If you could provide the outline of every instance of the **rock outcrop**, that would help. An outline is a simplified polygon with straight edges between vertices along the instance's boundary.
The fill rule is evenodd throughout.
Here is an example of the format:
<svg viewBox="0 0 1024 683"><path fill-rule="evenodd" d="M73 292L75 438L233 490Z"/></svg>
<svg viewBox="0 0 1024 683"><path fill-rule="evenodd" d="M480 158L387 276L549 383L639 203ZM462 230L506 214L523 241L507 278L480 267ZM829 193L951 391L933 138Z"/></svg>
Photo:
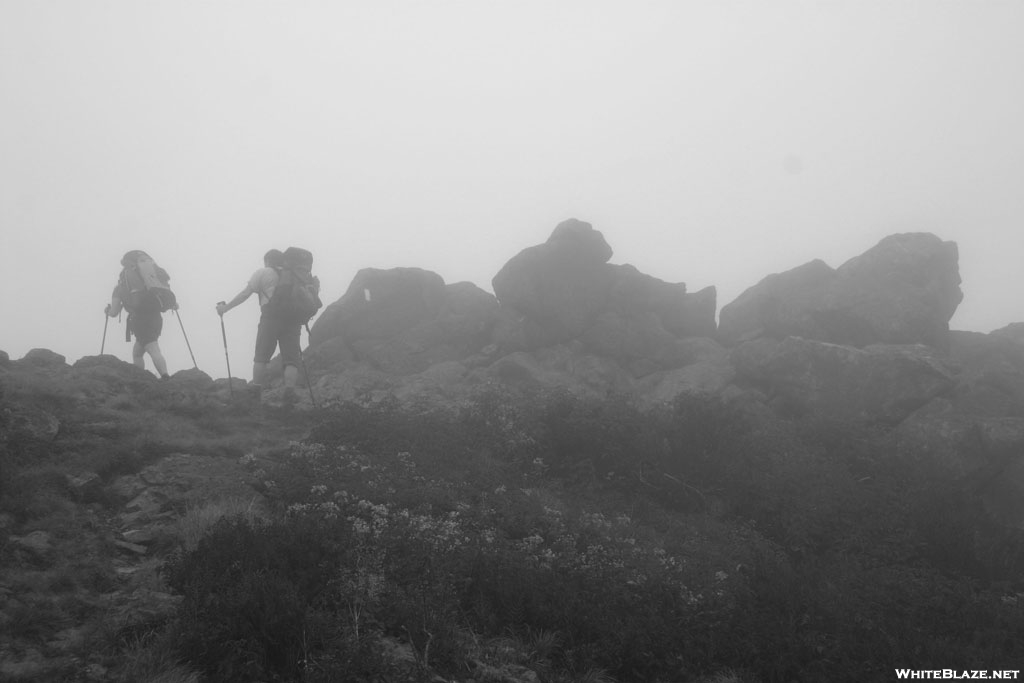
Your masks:
<svg viewBox="0 0 1024 683"><path fill-rule="evenodd" d="M468 282L446 285L441 277L435 273L417 268L396 268L391 270L366 269L359 271L343 297L326 308L310 330L311 364L319 373L360 363L389 374L404 375L419 373L435 363L464 358L477 352L490 342L490 334L497 320L497 302L493 296Z"/></svg>
<svg viewBox="0 0 1024 683"><path fill-rule="evenodd" d="M681 396L710 395L736 401L774 419L847 422L891 429L905 455L929 458L957 477L980 477L979 494L1013 524L1024 524L1008 493L994 494L996 480L1015 495L1024 492L1024 476L1009 476L1024 466L1024 322L987 334L949 331L948 323L962 297L955 244L926 233L894 234L835 269L819 260L767 277L723 308L717 325L715 287L690 294L685 284L660 281L630 265L610 263L614 252L603 234L575 218L559 224L545 243L525 248L506 263L493 278L494 296L467 282L448 284L436 273L417 268L361 269L343 296L326 308L313 326L304 359L314 394L323 402L381 400L388 397L460 401L487 383L566 390L582 397L629 393L645 406L664 404ZM69 368L61 356L38 348L21 360L0 362L0 372L23 364L56 381L73 371L81 400L98 400L146 390L154 380L149 374L108 357L85 358ZM60 418L41 408L26 407L6 417L8 437L45 444L61 430ZM172 387L179 403L230 400L229 385L178 372ZM298 407L313 405L304 395Z"/></svg>
<svg viewBox="0 0 1024 683"><path fill-rule="evenodd" d="M925 233L894 235L835 269L818 260L766 278L723 308L718 326L714 286L690 294L684 284L661 281L627 264L610 264L613 252L603 235L584 222L571 220L558 225L546 243L523 249L494 276L494 296L468 282L448 284L436 273L416 268L361 269L343 296L327 307L313 326L304 359L311 386L275 413L245 403L244 381L214 379L197 369L178 372L167 382L111 356L90 356L73 363L47 349L34 349L18 361L0 353L1 389L33 386L32 400L10 401L0 391L0 449L17 450L25 460L40 454L67 456L68 472L37 476L87 511L88 552L113 558L84 603L132 629L172 615L180 598L146 584L147 561L183 535L182 514L223 498L243 502L245 511L260 514L273 490L253 452L279 450L304 426L315 395L320 406L397 401L465 404L478 396L534 396L532 390L558 390L589 399L626 395L678 425L685 421L662 407L678 399L709 398L742 415L753 436L751 458L761 457L758 440L764 435L797 435L838 425L861 438L881 434L886 447L869 454L915 477L933 478L958 498L957 503L1003 535L1024 531L1024 322L987 334L949 330L948 323L960 300L956 245ZM11 514L1 514L0 527L9 557L26 572L56 572L74 534L22 525ZM30 680L68 670L81 633L65 628L39 653L20 639L16 655L0 646L0 676ZM0 628L6 612L24 613L30 605L0 581ZM276 388L265 403L284 399L285 389ZM493 384L523 391L489 394ZM640 462L637 481L651 488ZM103 680L102 666L91 677Z"/></svg>
<svg viewBox="0 0 1024 683"><path fill-rule="evenodd" d="M575 218L559 224L545 243L525 248L506 263L493 278L494 297L467 283L446 286L439 275L416 269L361 270L344 296L325 311L314 327L306 358L317 382L315 389L328 400L376 400L388 396L457 400L483 384L496 382L525 387L563 389L584 397L626 392L648 407L687 395L711 395L741 402L755 413L785 420L813 419L891 428L904 454L929 458L957 476L985 478L977 493L1010 524L1024 524L1024 514L1009 501L1024 491L1024 478L1009 475L1024 467L1018 446L1019 420L1024 420L1024 322L987 335L949 331L949 321L962 299L956 245L927 233L895 234L834 269L819 259L764 279L722 308L717 325L715 287L690 294L685 284L664 282L626 264L611 264L613 251L603 234Z"/></svg>
<svg viewBox="0 0 1024 683"><path fill-rule="evenodd" d="M685 337L712 336L715 331L716 289L709 287L695 294L688 294L684 283L668 283L644 274L632 266L608 264L612 251L602 235L587 223L572 219L559 225L546 243L526 248L507 263L491 281L504 316L495 336L495 343L504 352L529 351L579 340L589 352L615 359L637 376L677 365L677 341Z"/></svg>
<svg viewBox="0 0 1024 683"><path fill-rule="evenodd" d="M592 325L597 317L606 307L613 283L612 271L604 266L613 254L602 234L583 221L569 220L558 225L546 243L526 248L507 262L492 280L492 287L502 307L515 313L526 329L517 335L506 331L498 341L504 349L515 351L517 345L526 344L526 350L567 342L579 336Z"/></svg>
<svg viewBox="0 0 1024 683"><path fill-rule="evenodd" d="M362 365L366 370L407 377L418 375L434 364L455 361L474 367L517 352L533 353L565 344L577 345L584 353L614 361L635 378L684 365L688 353L682 341L696 337L710 337L715 334L716 293L713 286L689 295L684 284L668 283L640 272L634 266L609 264L613 251L599 231L576 219L558 224L545 244L528 247L508 261L493 279L494 296L467 282L446 285L439 274L415 268L367 269L359 271L344 295L325 309L312 328L306 360L313 375L345 374ZM345 396L355 389L342 389Z"/></svg>
<svg viewBox="0 0 1024 683"><path fill-rule="evenodd" d="M962 299L956 243L943 241L928 232L890 235L868 251L833 270L822 261L813 261L787 272L768 276L721 310L719 337L731 344L764 336L779 339L792 336L861 347L871 344L925 344L938 348L946 348L950 319Z"/></svg>

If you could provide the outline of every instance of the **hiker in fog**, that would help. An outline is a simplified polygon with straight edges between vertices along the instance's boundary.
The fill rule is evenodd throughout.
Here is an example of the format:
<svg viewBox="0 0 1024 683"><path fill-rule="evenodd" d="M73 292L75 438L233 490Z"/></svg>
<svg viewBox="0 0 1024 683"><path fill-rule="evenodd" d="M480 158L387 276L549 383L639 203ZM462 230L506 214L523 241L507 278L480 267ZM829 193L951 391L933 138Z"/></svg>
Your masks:
<svg viewBox="0 0 1024 683"><path fill-rule="evenodd" d="M166 362L158 343L158 339L162 331L162 312L178 308L173 292L168 287L169 277L166 271L155 263L145 252L134 250L126 253L121 261L122 269L118 282L112 293L111 301L104 310L109 317L117 317L123 309L128 311L126 326L126 341L135 338L132 354L133 364L140 368L145 368L144 355L148 353L153 364L162 379L170 379Z"/></svg>
<svg viewBox="0 0 1024 683"><path fill-rule="evenodd" d="M279 270L284 264L284 253L272 248L264 256L264 266L253 273L244 289L230 301L217 303L216 309L219 316L242 303L254 294L258 295L261 312L256 338L252 380L256 392L260 392L266 379L267 367L275 350L279 345L284 367L284 382L286 387L293 389L296 383L300 358L300 339L301 323L293 321L271 309L269 305L279 282Z"/></svg>

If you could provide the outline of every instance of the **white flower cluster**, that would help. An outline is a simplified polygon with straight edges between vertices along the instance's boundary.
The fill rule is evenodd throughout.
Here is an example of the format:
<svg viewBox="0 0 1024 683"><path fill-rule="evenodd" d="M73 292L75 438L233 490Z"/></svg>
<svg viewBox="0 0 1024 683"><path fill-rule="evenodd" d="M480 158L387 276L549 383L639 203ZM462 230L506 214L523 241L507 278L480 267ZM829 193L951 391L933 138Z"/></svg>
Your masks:
<svg viewBox="0 0 1024 683"><path fill-rule="evenodd" d="M293 516L303 515L304 516L314 516L324 520L329 520L336 519L340 514L341 510L334 502L326 501L327 502L309 503L296 503L288 506L287 510L287 514Z"/></svg>

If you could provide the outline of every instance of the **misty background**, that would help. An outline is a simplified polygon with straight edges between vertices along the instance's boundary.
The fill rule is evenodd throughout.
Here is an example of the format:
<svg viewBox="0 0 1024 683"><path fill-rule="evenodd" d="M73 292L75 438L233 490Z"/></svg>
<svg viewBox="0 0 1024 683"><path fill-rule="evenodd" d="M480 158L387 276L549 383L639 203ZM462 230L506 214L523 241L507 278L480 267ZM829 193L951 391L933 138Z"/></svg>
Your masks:
<svg viewBox="0 0 1024 683"><path fill-rule="evenodd" d="M51 348L71 361L100 352L106 304L126 250L145 249L168 271L198 367L214 377L226 376L220 324L213 305L239 293L269 247L301 246L312 251L325 305L337 300L360 268L420 267L491 291L490 280L518 250L545 241L557 222L572 217L592 223L614 249L613 263L628 263L665 281L717 287L719 309L765 276L820 258L835 268L894 232L927 231L959 244L964 297L951 327L986 332L1023 319L1021 260L1024 256L1024 2L730 2L726 1L284 2L0 0L0 241L5 285L0 301L0 348L18 359L33 347ZM258 311L255 298L224 316L233 375L249 379ZM193 366L176 317L166 313L161 344L172 373ZM130 361L123 321L110 320L105 351Z"/></svg>

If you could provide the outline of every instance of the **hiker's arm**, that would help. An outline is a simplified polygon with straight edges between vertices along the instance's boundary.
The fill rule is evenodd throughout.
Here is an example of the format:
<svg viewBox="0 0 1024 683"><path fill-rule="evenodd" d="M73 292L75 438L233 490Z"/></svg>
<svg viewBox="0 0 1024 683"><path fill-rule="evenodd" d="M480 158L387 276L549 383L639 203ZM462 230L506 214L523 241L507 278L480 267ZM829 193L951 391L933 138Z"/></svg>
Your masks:
<svg viewBox="0 0 1024 683"><path fill-rule="evenodd" d="M117 317L123 309L123 302L118 288L115 288L111 297L111 301L107 306L105 310L108 317Z"/></svg>
<svg viewBox="0 0 1024 683"><path fill-rule="evenodd" d="M222 315L229 310L246 301L255 291L248 285L230 301L226 303L218 303L216 307L219 315Z"/></svg>

